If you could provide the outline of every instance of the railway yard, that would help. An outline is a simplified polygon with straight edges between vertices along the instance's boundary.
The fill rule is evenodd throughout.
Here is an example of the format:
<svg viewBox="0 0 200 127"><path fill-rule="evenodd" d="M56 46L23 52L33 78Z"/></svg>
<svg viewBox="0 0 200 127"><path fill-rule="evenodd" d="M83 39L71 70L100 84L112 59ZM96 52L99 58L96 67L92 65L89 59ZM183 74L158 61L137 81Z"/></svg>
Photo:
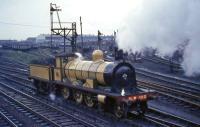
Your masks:
<svg viewBox="0 0 200 127"><path fill-rule="evenodd" d="M61 13L61 7L47 0L42 2L37 1L31 2L17 2L9 1L1 10L5 16L0 23L1 29L0 50L0 127L200 127L200 66L198 57L199 51L199 34L200 30L197 26L200 20L198 10L200 6L200 1L191 0L191 3L186 0L182 2L153 0L155 1L128 1L124 2L114 1L102 1L60 1L67 10L63 9L65 16L64 20L70 19L74 21L63 21ZM75 18L73 17L80 14L85 17L82 23L82 16ZM11 15L10 22L6 21L7 15ZM51 21L47 26L47 19ZM11 5L16 5L16 10ZM16 17L19 12L21 17ZM48 13L51 18L46 18ZM18 9L21 6L24 10Z"/></svg>
<svg viewBox="0 0 200 127"><path fill-rule="evenodd" d="M0 102L1 100L0 109L0 126L7 126L11 127L28 126L54 126L93 127L107 127L115 126L119 127L134 126L147 126L184 127L196 127L200 126L200 120L199 122L200 114L200 82L188 79L184 79L181 77L175 77L150 70L145 69L145 67L137 66L138 62L136 65L136 73L138 86L145 91L156 91L156 98L148 102L148 110L143 117L139 117L133 112L128 115L128 118L120 119L115 118L111 113L103 112L100 109L90 108L84 105L79 105L75 102L70 100L66 101L60 96L56 96L52 93L47 96L38 93L33 85L31 80L28 79L29 73L29 68L27 63L20 61L16 59L12 59L1 54L0 61ZM167 66L162 64L158 60L155 64L154 66ZM144 62L146 59L142 59Z"/></svg>

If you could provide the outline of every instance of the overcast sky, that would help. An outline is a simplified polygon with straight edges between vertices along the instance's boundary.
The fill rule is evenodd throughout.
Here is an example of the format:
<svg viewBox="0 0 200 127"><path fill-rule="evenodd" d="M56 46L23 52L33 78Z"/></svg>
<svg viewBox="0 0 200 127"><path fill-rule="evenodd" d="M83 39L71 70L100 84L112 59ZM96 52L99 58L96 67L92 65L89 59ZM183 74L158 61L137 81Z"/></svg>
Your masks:
<svg viewBox="0 0 200 127"><path fill-rule="evenodd" d="M83 33L88 34L96 34L98 29L105 34L112 34L114 30L118 29L123 23L123 21L133 7L134 5L134 0L1 0L0 9L0 39L26 39L27 37L36 36L43 33L50 33L50 20L49 7L51 2L58 5L62 8L61 21L76 21L79 28L79 16L82 16L83 26Z"/></svg>

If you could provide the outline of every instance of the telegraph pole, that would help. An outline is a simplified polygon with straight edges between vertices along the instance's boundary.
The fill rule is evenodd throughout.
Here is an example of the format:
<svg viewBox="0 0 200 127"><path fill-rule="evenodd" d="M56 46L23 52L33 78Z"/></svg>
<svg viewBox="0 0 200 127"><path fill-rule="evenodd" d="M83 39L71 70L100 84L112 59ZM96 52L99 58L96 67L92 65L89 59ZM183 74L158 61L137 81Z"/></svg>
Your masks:
<svg viewBox="0 0 200 127"><path fill-rule="evenodd" d="M52 39L53 31L52 33L53 25L53 11L54 11L52 3L50 3L50 15L51 29L51 42L50 46L52 49Z"/></svg>
<svg viewBox="0 0 200 127"><path fill-rule="evenodd" d="M64 27L64 54L66 51L66 36L65 38L66 34L66 29Z"/></svg>
<svg viewBox="0 0 200 127"><path fill-rule="evenodd" d="M83 40L82 29L82 20L80 15L80 22L81 34L81 49L82 51L81 51L83 55Z"/></svg>
<svg viewBox="0 0 200 127"><path fill-rule="evenodd" d="M102 40L101 37L102 33L98 30L98 49L100 49L101 41Z"/></svg>

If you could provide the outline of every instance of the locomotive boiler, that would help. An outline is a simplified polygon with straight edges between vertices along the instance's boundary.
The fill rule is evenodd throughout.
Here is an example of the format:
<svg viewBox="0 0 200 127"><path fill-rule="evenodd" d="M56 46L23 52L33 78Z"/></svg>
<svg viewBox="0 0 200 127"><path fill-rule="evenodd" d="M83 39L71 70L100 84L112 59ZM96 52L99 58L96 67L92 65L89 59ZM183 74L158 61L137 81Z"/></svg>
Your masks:
<svg viewBox="0 0 200 127"><path fill-rule="evenodd" d="M48 93L50 92L54 92L59 95L60 94L65 99L70 99L74 100L79 104L83 103L90 107L100 107L107 111L112 112L119 118L126 117L128 113L133 111L139 114L143 114L147 108L147 102L153 93L149 92L145 92L138 89L136 79L135 70L132 64L124 60L120 61L116 61L112 62L104 61L103 52L100 50L95 50L92 54L92 60L83 60L75 54L61 55L56 57L55 64L54 66L30 65L30 77L35 82L33 83L40 92L44 92Z"/></svg>
<svg viewBox="0 0 200 127"><path fill-rule="evenodd" d="M65 65L65 76L72 82L82 82L83 86L93 88L100 86L110 86L112 92L117 93L121 93L122 90L127 92L127 94L133 92L133 90L136 86L135 70L131 64L126 62L115 62L117 63L111 62L105 62L103 59L103 52L99 50L95 50L92 55L93 57L93 61L85 61L78 59L73 60L69 62Z"/></svg>

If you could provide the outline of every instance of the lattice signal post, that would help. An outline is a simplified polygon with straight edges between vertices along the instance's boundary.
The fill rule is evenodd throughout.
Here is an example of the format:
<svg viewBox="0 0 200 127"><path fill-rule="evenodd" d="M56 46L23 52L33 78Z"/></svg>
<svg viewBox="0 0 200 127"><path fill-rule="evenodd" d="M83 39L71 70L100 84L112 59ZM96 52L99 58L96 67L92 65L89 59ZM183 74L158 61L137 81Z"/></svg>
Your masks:
<svg viewBox="0 0 200 127"><path fill-rule="evenodd" d="M55 4L50 3L50 10L51 26L51 48L52 46L52 36L55 35L59 35L63 37L64 43L64 54L66 51L66 40L70 41L71 43L72 48L72 52L75 52L76 50L76 43L77 35L76 26L76 22L61 22L59 15L59 12L62 10ZM57 21L54 21L54 15L57 15Z"/></svg>

